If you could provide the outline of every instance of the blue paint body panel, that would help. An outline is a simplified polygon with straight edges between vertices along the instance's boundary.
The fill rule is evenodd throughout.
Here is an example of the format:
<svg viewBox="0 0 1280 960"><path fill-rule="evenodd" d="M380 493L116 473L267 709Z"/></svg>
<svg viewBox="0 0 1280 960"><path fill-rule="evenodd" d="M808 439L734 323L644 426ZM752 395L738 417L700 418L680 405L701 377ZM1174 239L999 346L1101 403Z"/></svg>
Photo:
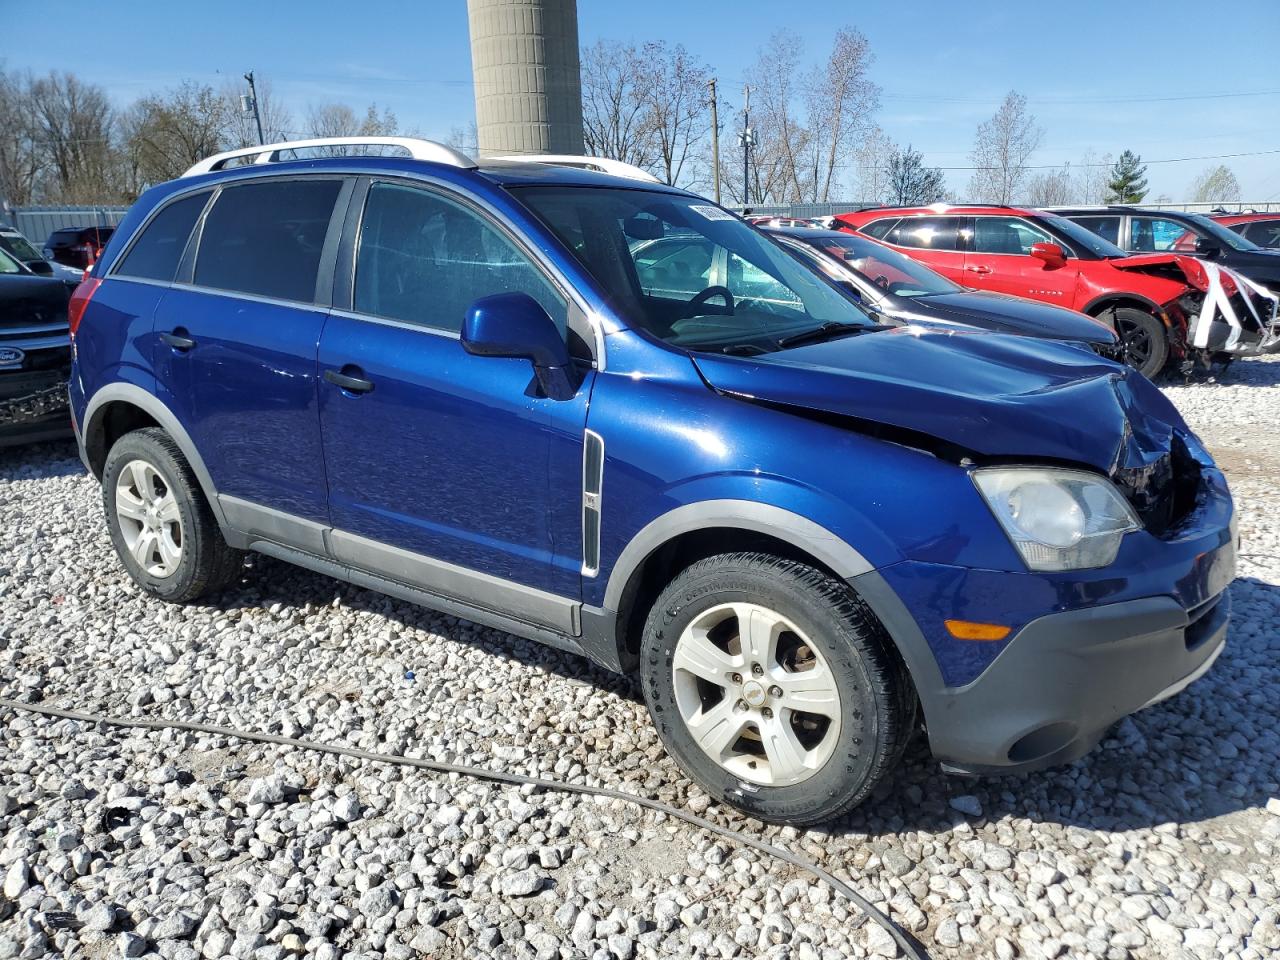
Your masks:
<svg viewBox="0 0 1280 960"><path fill-rule="evenodd" d="M517 185L547 184L669 190L581 170L518 163L469 170L394 158L349 158L269 164L176 181L148 190L119 227L95 273L104 278L79 330L71 396L79 425L99 389L114 382L132 383L162 401L189 434L218 492L595 608L605 608L620 558L639 533L677 508L709 501L738 500L769 505L809 519L858 552L905 606L948 688L973 682L1027 625L1053 614L1145 598L1171 598L1188 611L1219 595L1232 574L1234 522L1227 486L1172 405L1145 378L1072 345L996 334L902 331L867 333L753 357L686 352L627 325L579 262L518 199ZM456 337L352 315L338 308L253 301L176 284L141 284L111 276L112 265L149 212L174 193L225 181L312 173L423 180L478 202L552 264L599 329L608 363L576 370L576 393L565 401L541 395L529 360L468 354ZM1144 530L1126 535L1115 562L1102 569L1050 574L1029 572L972 483L972 463L1062 463L1101 474L1150 469L1165 457L1175 439L1196 451L1202 466L1194 509L1159 537ZM605 440L599 573L583 576L583 432L589 428ZM983 644L952 639L942 621L955 618L1010 625L1009 641ZM356 394L323 379L326 369L371 380L372 391ZM199 345L184 354L160 342L159 333L183 328ZM352 269L344 247L333 270Z"/></svg>

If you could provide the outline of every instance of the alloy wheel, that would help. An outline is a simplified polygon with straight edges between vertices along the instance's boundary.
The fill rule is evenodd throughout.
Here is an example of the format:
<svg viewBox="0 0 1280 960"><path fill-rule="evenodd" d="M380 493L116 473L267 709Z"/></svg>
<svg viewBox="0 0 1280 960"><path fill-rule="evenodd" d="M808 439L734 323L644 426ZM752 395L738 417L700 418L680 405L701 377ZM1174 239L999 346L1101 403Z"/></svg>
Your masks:
<svg viewBox="0 0 1280 960"><path fill-rule="evenodd" d="M136 459L126 463L118 476L115 493L115 506L120 529L128 552L146 573L157 578L167 578L177 571L182 555L183 535L179 509L173 491L156 468L144 460Z"/></svg>
<svg viewBox="0 0 1280 960"><path fill-rule="evenodd" d="M702 612L684 629L676 646L672 664L676 703L688 732L701 749L727 771L744 780L768 786L784 786L802 782L817 772L831 758L840 734L840 694L833 674L821 653L796 626L780 614L759 604L739 602L719 605Z"/></svg>

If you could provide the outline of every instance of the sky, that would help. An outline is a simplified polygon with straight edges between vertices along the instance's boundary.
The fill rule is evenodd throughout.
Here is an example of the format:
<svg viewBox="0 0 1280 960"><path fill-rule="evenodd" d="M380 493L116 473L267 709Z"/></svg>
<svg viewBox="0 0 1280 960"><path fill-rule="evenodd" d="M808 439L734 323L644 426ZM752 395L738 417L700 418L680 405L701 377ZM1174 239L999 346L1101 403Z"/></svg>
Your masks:
<svg viewBox="0 0 1280 960"><path fill-rule="evenodd" d="M1147 161L1207 158L1149 165L1150 197L1185 198L1197 173L1220 162L1232 167L1247 201L1280 200L1280 80L1273 55L1280 46L1280 1L1238 0L1216 6L1185 0L1077 0L1053 5L1035 0L895 0L780 2L776 0L578 0L580 40L665 41L683 44L717 75L725 112L740 106L743 78L769 34L783 28L797 33L814 62L827 54L835 30L850 25L865 34L876 57L870 73L884 93L876 120L895 141L917 147L931 166L965 167L977 124L991 115L1010 88L1025 94L1044 135L1033 164L1078 164L1087 149L1099 155L1133 149ZM331 0L224 0L216 5L133 0L75 5L74 28L43 6L20 0L0 0L0 59L9 69L68 70L103 87L121 106L151 91L191 79L220 88L251 68L300 116L310 104L341 100L361 112L371 100L394 111L403 126L439 138L474 121L465 0L404 2ZM952 188L963 194L970 173L956 169L947 173Z"/></svg>

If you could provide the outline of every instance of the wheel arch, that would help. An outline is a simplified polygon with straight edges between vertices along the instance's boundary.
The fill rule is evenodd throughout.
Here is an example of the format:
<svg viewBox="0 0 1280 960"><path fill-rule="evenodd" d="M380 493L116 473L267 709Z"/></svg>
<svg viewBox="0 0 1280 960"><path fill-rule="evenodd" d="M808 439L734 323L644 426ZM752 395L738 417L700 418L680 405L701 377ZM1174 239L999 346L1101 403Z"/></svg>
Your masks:
<svg viewBox="0 0 1280 960"><path fill-rule="evenodd" d="M124 434L143 427L154 426L163 429L173 440L190 466L220 527L225 531L227 526L212 478L190 435L172 411L155 395L134 384L118 382L105 385L95 393L86 406L82 429L83 459L94 476L100 480L112 444Z"/></svg>
<svg viewBox="0 0 1280 960"><path fill-rule="evenodd" d="M613 565L606 587L603 607L595 612L612 638L610 653L619 669L629 673L638 661L639 638L648 609L666 584L683 569L705 557L724 552L763 551L808 563L845 582L872 570L873 566L859 551L814 521L782 508L749 500L716 500L691 503L677 508L651 521L632 538Z"/></svg>
<svg viewBox="0 0 1280 960"><path fill-rule="evenodd" d="M1133 308L1149 313L1159 319L1167 327L1169 323L1164 311L1160 305L1149 299L1138 294L1130 293L1108 293L1100 296L1091 301L1082 308L1082 312L1095 317L1109 310L1119 308Z"/></svg>

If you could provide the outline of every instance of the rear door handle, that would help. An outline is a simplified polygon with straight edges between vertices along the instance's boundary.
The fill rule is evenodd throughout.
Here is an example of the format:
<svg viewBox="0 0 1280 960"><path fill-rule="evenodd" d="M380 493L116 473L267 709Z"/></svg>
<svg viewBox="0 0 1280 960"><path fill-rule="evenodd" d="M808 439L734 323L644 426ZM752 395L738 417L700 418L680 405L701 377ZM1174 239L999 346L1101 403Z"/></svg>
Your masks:
<svg viewBox="0 0 1280 960"><path fill-rule="evenodd" d="M323 375L325 380L349 392L356 393L366 393L374 390L374 383L370 380L345 374L338 370L326 369Z"/></svg>
<svg viewBox="0 0 1280 960"><path fill-rule="evenodd" d="M981 275L989 274L994 271L991 267L984 265L965 265L964 270Z"/></svg>
<svg viewBox="0 0 1280 960"><path fill-rule="evenodd" d="M196 340L175 331L172 333L160 333L160 339L175 350L184 351L191 350L196 344Z"/></svg>

